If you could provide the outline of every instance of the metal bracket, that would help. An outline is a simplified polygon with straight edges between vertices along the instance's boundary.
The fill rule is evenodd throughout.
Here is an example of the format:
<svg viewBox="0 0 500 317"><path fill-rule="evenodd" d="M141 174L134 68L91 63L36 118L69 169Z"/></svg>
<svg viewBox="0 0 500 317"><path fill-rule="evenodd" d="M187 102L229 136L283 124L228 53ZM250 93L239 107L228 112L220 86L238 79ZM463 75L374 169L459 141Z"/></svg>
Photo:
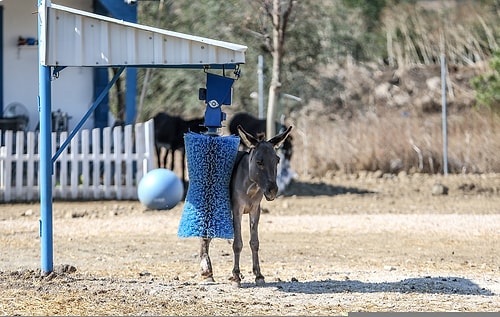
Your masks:
<svg viewBox="0 0 500 317"><path fill-rule="evenodd" d="M217 134L217 129L222 127L222 123L226 118L226 114L221 110L222 105L231 105L232 99L232 86L235 79L210 73L207 73L207 78L206 89L202 89L200 92L200 99L204 99L206 104L205 116L205 120L204 124L207 128L209 134Z"/></svg>
<svg viewBox="0 0 500 317"><path fill-rule="evenodd" d="M53 68L52 77L54 79L60 78L59 77L59 75L60 71L61 71L67 67L65 66L57 66Z"/></svg>

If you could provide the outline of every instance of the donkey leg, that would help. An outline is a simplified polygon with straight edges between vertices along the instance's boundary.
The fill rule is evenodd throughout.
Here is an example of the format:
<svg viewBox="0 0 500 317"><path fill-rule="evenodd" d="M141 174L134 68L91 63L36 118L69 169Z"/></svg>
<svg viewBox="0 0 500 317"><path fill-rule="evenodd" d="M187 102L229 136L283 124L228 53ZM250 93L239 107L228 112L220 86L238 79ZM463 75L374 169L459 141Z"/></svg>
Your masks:
<svg viewBox="0 0 500 317"><path fill-rule="evenodd" d="M201 273L201 277L205 279L204 280L208 282L212 282L214 281L213 276L213 272L211 262L209 255L209 247L211 240L211 238L201 238L200 241L201 242L200 255L201 263L200 261Z"/></svg>
<svg viewBox="0 0 500 317"><path fill-rule="evenodd" d="M169 153L169 148L167 145L165 148L165 155L163 156L162 165L161 167L166 169L167 167L167 161Z"/></svg>
<svg viewBox="0 0 500 317"><path fill-rule="evenodd" d="M170 170L173 171L174 171L175 163L175 151L173 147L170 151L171 155L170 154L171 158L171 165ZM165 163L166 165L166 160Z"/></svg>
<svg viewBox="0 0 500 317"><path fill-rule="evenodd" d="M259 256L258 254L259 250L259 246L258 227L260 216L260 209L255 212L249 214L250 230L250 246L252 254L253 270L255 277L255 281L257 285L261 285L265 284L265 280L263 275L261 273L259 261Z"/></svg>
<svg viewBox="0 0 500 317"><path fill-rule="evenodd" d="M182 149L182 182L184 186L184 193L187 193L188 186L187 186L188 184L186 180L185 174L186 168L186 153L184 149Z"/></svg>
<svg viewBox="0 0 500 317"><path fill-rule="evenodd" d="M157 157L157 162L158 168L159 168L163 167L161 165L161 147L159 145L155 144L155 146Z"/></svg>
<svg viewBox="0 0 500 317"><path fill-rule="evenodd" d="M232 276L231 280L234 287L241 287L241 281L242 277L240 271L240 255L243 247L243 243L241 233L241 214L233 213L233 222L234 234L233 247L234 263L232 272Z"/></svg>

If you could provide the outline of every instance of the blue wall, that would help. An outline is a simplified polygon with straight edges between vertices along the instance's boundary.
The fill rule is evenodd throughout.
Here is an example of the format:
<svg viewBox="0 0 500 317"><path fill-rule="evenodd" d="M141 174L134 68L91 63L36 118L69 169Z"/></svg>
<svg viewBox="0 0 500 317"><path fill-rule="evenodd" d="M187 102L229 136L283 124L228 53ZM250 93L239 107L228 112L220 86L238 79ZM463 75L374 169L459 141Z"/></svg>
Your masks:
<svg viewBox="0 0 500 317"><path fill-rule="evenodd" d="M129 22L137 23L137 5L127 5L124 0L94 0L94 13L111 17ZM126 70L125 100L126 104L125 117L125 124L133 124L136 116L137 75L136 68L131 68ZM108 127L109 101L109 96L106 96L96 109L94 113L94 124L96 128ZM94 98L97 98L109 81L108 68L94 68Z"/></svg>

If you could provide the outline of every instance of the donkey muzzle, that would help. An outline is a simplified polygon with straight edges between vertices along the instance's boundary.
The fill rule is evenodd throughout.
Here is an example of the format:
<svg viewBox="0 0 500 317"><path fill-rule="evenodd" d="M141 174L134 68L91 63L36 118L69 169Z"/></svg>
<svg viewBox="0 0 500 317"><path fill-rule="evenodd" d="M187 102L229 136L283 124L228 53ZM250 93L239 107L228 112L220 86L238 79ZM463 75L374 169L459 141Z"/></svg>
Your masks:
<svg viewBox="0 0 500 317"><path fill-rule="evenodd" d="M278 187L276 183L271 183L273 184L269 184L264 192L264 195L267 201L272 201L276 198L278 191Z"/></svg>

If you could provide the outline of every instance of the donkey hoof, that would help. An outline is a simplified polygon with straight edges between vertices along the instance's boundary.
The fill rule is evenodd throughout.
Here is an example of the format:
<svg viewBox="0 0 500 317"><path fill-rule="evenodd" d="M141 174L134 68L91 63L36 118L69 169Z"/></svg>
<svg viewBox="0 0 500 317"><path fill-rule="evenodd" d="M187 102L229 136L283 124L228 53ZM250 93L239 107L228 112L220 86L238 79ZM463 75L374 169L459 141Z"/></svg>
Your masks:
<svg viewBox="0 0 500 317"><path fill-rule="evenodd" d="M214 278L211 276L207 276L209 277L205 277L203 280L203 282L207 283L211 283L215 282Z"/></svg>
<svg viewBox="0 0 500 317"><path fill-rule="evenodd" d="M228 279L231 281L231 285L235 288L240 288L241 286L241 278L234 276Z"/></svg>
<svg viewBox="0 0 500 317"><path fill-rule="evenodd" d="M265 281L264 277L258 277L260 278L256 278L255 281L257 286L261 286L265 285Z"/></svg>
<svg viewBox="0 0 500 317"><path fill-rule="evenodd" d="M241 282L239 281L232 280L231 283L232 287L235 288L241 288Z"/></svg>

